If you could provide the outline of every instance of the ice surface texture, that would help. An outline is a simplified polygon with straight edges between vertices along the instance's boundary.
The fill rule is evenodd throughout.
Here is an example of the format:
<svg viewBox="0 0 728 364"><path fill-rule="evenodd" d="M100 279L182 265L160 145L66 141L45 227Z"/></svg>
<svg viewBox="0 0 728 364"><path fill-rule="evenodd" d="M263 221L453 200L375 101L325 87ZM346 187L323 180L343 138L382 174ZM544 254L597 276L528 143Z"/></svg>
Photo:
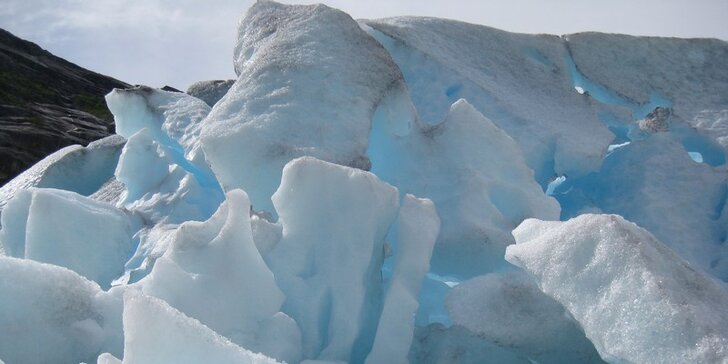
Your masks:
<svg viewBox="0 0 728 364"><path fill-rule="evenodd" d="M198 82L184 95L140 86L107 94L119 135L84 147L74 146L57 152L0 189L0 358L7 363L368 363L728 363L728 289L714 277L728 281L728 171L725 159L725 43L585 34L565 36L525 35L441 19L401 18L358 22L326 5L292 6L259 0L242 19L234 52L235 80ZM622 215L586 215L589 211Z"/></svg>
<svg viewBox="0 0 728 364"><path fill-rule="evenodd" d="M225 190L241 188L247 192L255 210L273 212L270 199L280 179L282 167L291 159L306 155L344 165L368 169L370 164L365 154L374 110L389 90L403 85L402 75L383 47L361 30L356 22L343 12L324 6L288 6L266 1L254 4L240 24L239 35L234 54L238 79L222 100L218 102L203 123L202 143L211 165Z"/></svg>
<svg viewBox="0 0 728 364"><path fill-rule="evenodd" d="M561 303L578 322L601 355L607 362L624 363L725 363L728 359L728 293L722 284L696 271L648 232L616 215L592 215L586 214L564 222L544 222L533 219L527 220L513 231L518 244L507 247L506 259L533 274L539 282L540 289Z"/></svg>

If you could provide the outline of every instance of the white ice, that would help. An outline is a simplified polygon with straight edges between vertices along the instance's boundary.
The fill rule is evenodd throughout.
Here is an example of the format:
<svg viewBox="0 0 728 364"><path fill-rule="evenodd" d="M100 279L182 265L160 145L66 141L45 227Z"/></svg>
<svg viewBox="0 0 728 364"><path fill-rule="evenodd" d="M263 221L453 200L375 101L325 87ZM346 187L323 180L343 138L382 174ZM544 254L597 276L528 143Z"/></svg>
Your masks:
<svg viewBox="0 0 728 364"><path fill-rule="evenodd" d="M123 364L188 364L205 363L234 364L273 364L278 362L261 354L257 354L237 346L196 320L188 317L171 307L164 301L138 293L131 289L124 294L124 308L123 317L125 342L123 360Z"/></svg>
<svg viewBox="0 0 728 364"><path fill-rule="evenodd" d="M68 268L106 288L117 278L123 275L125 264L133 252L134 244L133 236L140 224L136 219L113 206L102 202L96 201L69 191L33 188L22 192L9 202L6 210L2 217L4 226L0 233L0 241L10 256L54 264Z"/></svg>
<svg viewBox="0 0 728 364"><path fill-rule="evenodd" d="M261 0L252 6L240 24L234 55L238 79L222 100L218 102L203 123L202 144L214 172L224 189L243 188L248 194L255 210L274 213L270 199L280 180L282 167L292 159L306 155L344 165L368 169L369 162L365 154L374 110L390 88L403 85L401 73L384 49L363 31L349 15L323 5L307 6L289 6Z"/></svg>
<svg viewBox="0 0 728 364"><path fill-rule="evenodd" d="M145 293L165 300L172 306L189 316L199 320L204 324L239 345L290 362L300 361L300 333L295 322L279 312L284 299L283 294L276 284L273 275L264 262L253 241L249 215L250 205L246 194L241 189L228 192L225 201L214 215L206 222L186 222L178 228L166 253L156 261L150 274L138 283ZM276 330L277 335L271 338L264 337L265 331Z"/></svg>
<svg viewBox="0 0 728 364"><path fill-rule="evenodd" d="M83 361L93 362L105 342L104 319L95 302L95 297L103 293L98 285L65 268L32 261L0 256L0 357L7 363L77 363Z"/></svg>
<svg viewBox="0 0 728 364"><path fill-rule="evenodd" d="M728 360L728 292L723 284L700 273L643 229L617 215L592 215L586 214L565 222L545 222L533 219L527 220L513 231L518 244L507 247L506 257L508 261L525 269L537 279L541 290L561 303L579 324L606 362L627 363L721 363Z"/></svg>

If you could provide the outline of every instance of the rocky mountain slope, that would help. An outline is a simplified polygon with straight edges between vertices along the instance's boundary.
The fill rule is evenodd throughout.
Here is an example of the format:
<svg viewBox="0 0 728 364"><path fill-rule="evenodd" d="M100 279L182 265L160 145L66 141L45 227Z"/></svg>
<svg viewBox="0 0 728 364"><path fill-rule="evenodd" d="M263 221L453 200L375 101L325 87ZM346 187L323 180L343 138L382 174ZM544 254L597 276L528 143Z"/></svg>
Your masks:
<svg viewBox="0 0 728 364"><path fill-rule="evenodd" d="M124 88L130 86L123 82L85 69L52 54L33 43L23 40L0 28L0 186L47 155L63 147L74 144L85 144L114 133L113 117L106 107L103 96L114 88Z"/></svg>

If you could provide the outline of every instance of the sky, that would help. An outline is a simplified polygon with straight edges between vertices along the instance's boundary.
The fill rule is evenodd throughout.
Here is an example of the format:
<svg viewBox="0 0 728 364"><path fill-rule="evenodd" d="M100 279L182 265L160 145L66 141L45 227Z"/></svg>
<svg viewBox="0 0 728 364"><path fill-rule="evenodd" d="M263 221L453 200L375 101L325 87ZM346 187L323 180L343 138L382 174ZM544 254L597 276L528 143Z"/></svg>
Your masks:
<svg viewBox="0 0 728 364"><path fill-rule="evenodd" d="M237 35L237 24L253 0L0 0L0 27L37 44L55 54L81 66L132 84L144 84L156 87L168 85L184 90L194 81L233 78L232 51ZM356 19L368 19L408 15L442 17L490 26L514 32L564 34L586 31L674 37L708 37L728 40L728 0L412 0L323 0L325 4L343 10ZM290 0L285 3L312 3L312 1Z"/></svg>

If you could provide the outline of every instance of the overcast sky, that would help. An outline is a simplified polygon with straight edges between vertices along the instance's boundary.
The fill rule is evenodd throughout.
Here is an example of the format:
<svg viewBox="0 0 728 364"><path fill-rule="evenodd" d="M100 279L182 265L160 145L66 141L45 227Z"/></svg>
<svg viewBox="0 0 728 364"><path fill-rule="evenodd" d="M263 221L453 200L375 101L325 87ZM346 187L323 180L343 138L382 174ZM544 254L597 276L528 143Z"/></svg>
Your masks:
<svg viewBox="0 0 728 364"><path fill-rule="evenodd" d="M157 87L169 85L183 90L196 80L233 78L232 50L236 36L237 22L254 0L0 0L0 26L23 38L33 41L55 54L87 68L133 84L145 84ZM404 15L436 16L487 25L514 32L564 34L589 30L626 34L689 37L710 37L728 40L728 0L476 0L327 0L325 4L344 10L356 18L377 18ZM287 3L313 3L294 0Z"/></svg>

